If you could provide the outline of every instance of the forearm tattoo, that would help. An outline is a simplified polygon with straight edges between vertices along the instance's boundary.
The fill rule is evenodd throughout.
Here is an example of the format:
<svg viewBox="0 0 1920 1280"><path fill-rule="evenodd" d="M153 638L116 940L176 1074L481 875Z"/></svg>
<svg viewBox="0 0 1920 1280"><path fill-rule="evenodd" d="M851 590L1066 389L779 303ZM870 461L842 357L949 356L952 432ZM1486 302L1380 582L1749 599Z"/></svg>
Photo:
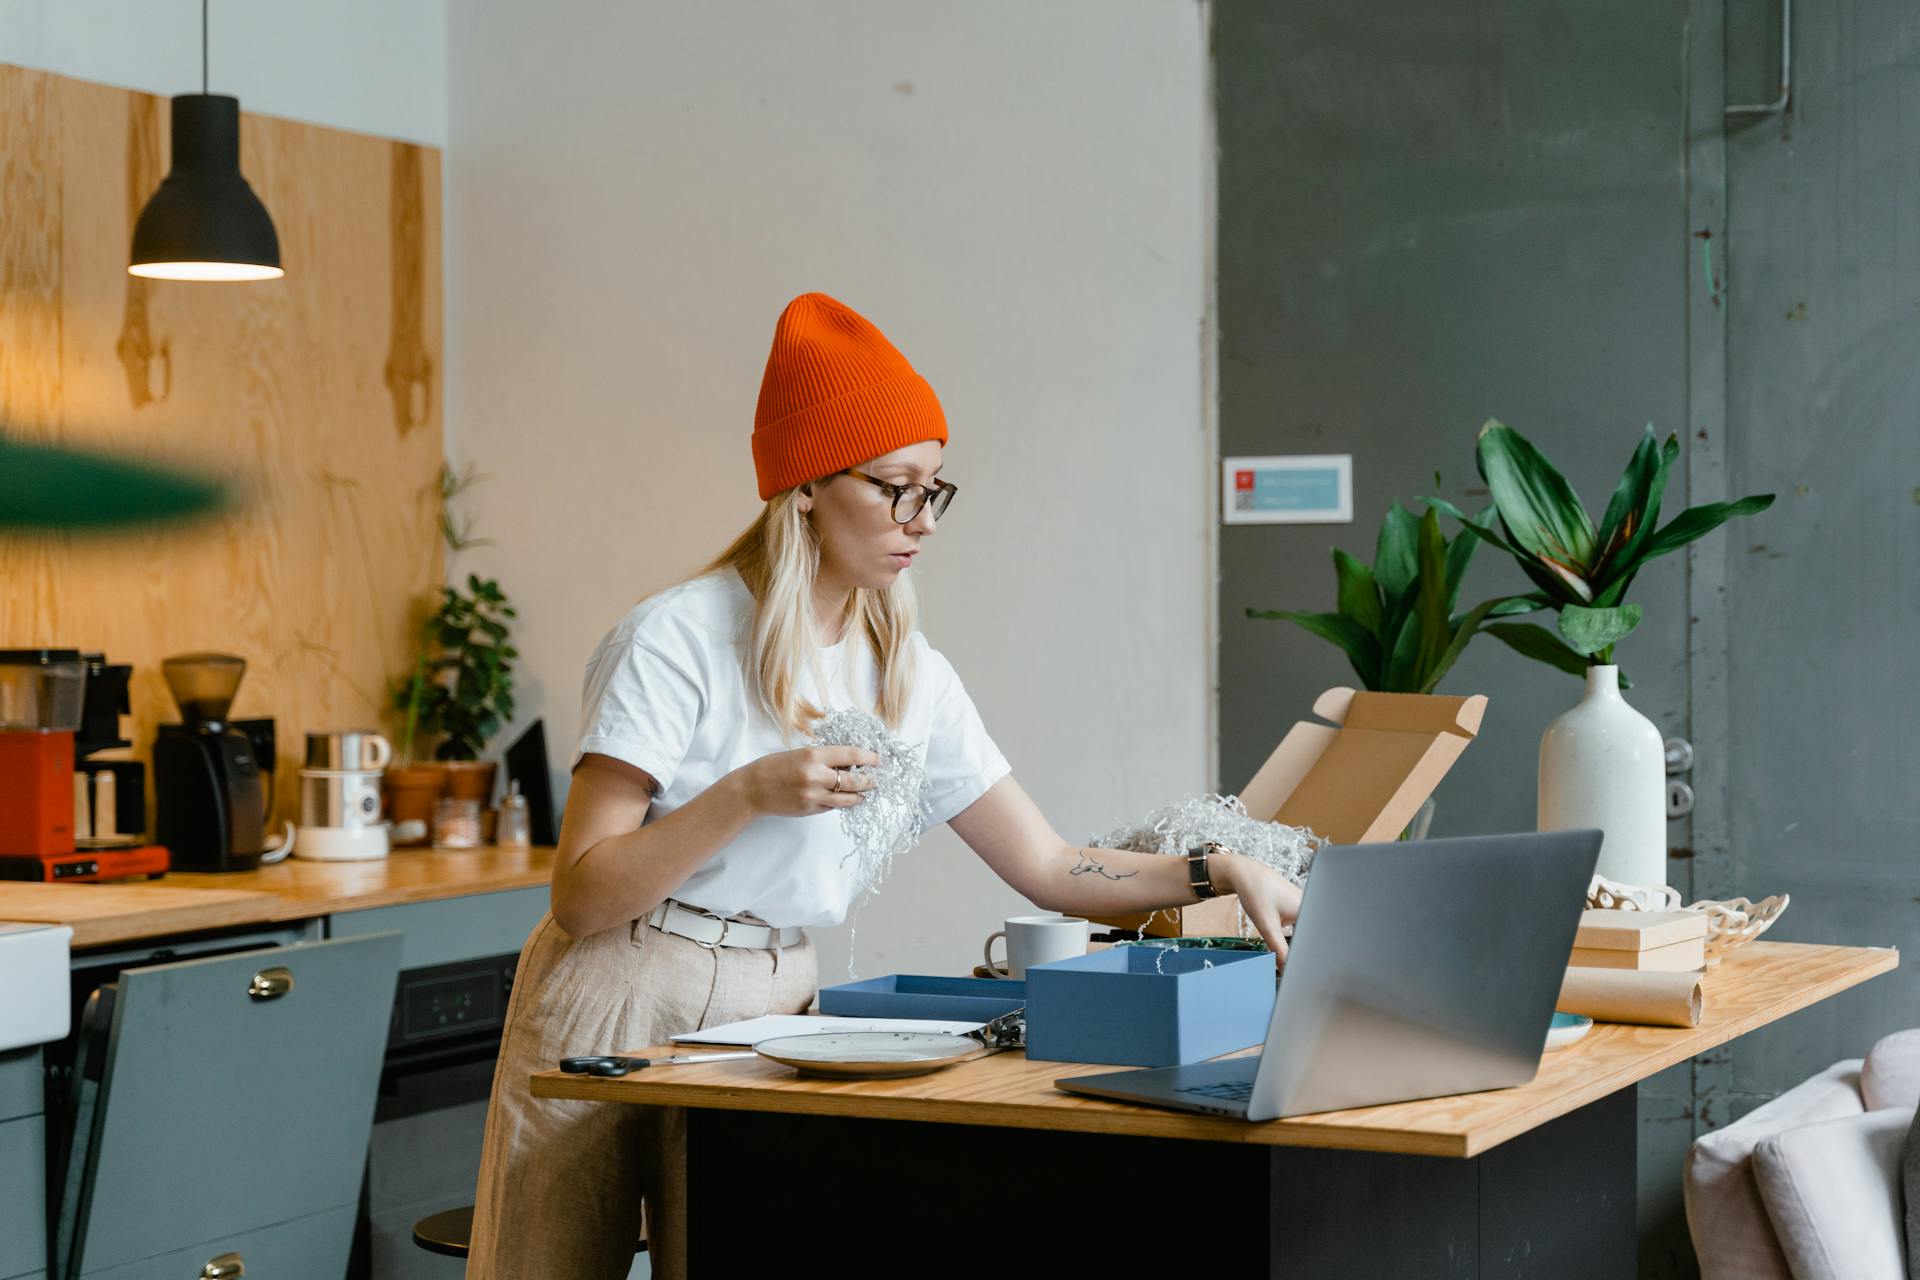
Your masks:
<svg viewBox="0 0 1920 1280"><path fill-rule="evenodd" d="M1107 870L1103 864L1091 858L1085 849L1079 851L1079 862L1070 870L1069 875L1095 874L1111 880L1120 880L1138 874L1136 870L1123 873L1114 873Z"/></svg>

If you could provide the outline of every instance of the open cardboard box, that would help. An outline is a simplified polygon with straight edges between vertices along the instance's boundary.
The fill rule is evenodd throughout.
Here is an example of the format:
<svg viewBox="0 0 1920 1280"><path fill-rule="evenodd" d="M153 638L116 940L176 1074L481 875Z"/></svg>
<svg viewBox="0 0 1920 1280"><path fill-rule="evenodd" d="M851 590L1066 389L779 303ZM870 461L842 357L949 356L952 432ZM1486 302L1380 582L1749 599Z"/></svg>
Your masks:
<svg viewBox="0 0 1920 1280"><path fill-rule="evenodd" d="M1486 695L1459 696L1377 693L1336 686L1316 698L1312 711L1327 723L1296 722L1239 796L1251 816L1305 827L1339 845L1397 839L1478 731L1487 702ZM1096 923L1157 936L1211 936L1240 934L1237 898L1227 896L1148 914L1091 917Z"/></svg>

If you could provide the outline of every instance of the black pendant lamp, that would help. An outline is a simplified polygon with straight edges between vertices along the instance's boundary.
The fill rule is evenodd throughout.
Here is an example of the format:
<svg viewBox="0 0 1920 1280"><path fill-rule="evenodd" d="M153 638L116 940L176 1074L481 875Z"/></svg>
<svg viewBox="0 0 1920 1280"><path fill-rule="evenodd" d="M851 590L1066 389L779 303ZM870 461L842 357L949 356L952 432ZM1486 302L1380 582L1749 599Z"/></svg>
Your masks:
<svg viewBox="0 0 1920 1280"><path fill-rule="evenodd" d="M129 273L143 277L180 280L237 281L275 279L283 276L277 236L270 216L239 170L239 103L235 97L207 94L207 8L203 0L203 93L174 96L171 101L172 151L170 172L142 210L134 231Z"/></svg>

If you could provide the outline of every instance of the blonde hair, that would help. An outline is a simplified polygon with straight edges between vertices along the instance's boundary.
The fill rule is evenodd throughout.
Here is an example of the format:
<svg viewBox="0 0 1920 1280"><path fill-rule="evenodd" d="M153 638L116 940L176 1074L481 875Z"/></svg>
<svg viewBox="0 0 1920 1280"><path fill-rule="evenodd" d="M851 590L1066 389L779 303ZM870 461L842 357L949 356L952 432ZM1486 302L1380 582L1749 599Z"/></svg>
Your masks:
<svg viewBox="0 0 1920 1280"><path fill-rule="evenodd" d="M807 735L826 712L799 695L802 668L812 670L816 688L825 689L817 654L821 639L813 603L821 550L817 534L796 501L799 488L786 489L769 499L753 523L701 572L702 576L729 569L737 571L754 598L750 632L743 645L743 674L771 720L788 735ZM917 597L909 577L903 574L890 586L879 590L853 589L844 617L846 641L866 643L873 655L877 672L878 705L870 709L893 730L899 730L913 688L914 664L910 640L917 625Z"/></svg>

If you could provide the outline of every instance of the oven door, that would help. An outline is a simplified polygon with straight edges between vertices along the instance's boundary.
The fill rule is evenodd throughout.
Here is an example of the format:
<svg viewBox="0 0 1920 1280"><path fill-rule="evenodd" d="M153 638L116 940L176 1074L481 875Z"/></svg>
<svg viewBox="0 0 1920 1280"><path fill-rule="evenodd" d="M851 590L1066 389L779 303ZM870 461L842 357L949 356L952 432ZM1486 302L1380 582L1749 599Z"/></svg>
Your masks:
<svg viewBox="0 0 1920 1280"><path fill-rule="evenodd" d="M412 1227L423 1217L474 1202L486 1113L517 960L517 952L402 970L396 987L369 1151L366 1184L347 1280L421 1280L458 1274L458 1263L424 1252L412 1242Z"/></svg>

